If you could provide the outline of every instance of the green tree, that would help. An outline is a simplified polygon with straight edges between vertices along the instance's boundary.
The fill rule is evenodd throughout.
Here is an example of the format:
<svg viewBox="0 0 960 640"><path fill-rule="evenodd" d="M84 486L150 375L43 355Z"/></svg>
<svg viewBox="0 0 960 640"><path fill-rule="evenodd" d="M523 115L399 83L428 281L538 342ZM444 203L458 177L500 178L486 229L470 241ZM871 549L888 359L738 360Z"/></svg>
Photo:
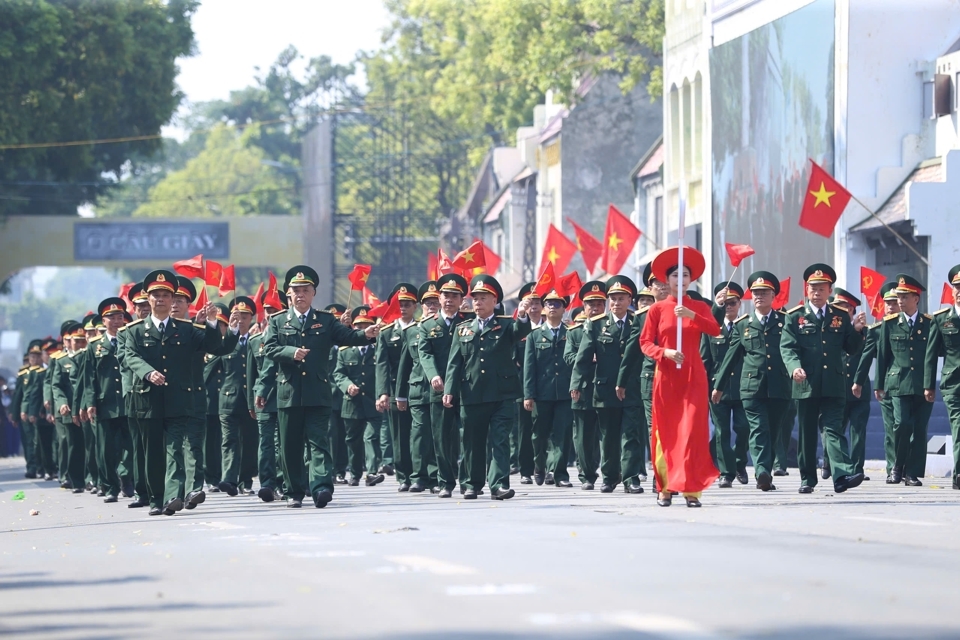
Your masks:
<svg viewBox="0 0 960 640"><path fill-rule="evenodd" d="M74 214L79 204L93 201L115 182L104 177L104 173L119 177L130 158L148 157L161 147L156 136L178 107L182 97L175 84L176 58L193 53L194 41L190 19L198 4L193 0L103 2L99 0L47 1L10 0L0 3L0 141L0 214ZM70 143L99 139L126 139L122 142L41 146L36 143Z"/></svg>

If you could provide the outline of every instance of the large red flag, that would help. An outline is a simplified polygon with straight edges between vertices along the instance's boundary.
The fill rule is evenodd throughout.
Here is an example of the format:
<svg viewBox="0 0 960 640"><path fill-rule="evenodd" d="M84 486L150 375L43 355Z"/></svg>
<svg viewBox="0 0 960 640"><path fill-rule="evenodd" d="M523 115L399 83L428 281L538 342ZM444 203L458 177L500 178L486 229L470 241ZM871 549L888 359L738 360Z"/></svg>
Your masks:
<svg viewBox="0 0 960 640"><path fill-rule="evenodd" d="M206 306L208 301L206 292L206 288L204 285L200 290L196 300L189 310L190 314L195 316L197 314Z"/></svg>
<svg viewBox="0 0 960 640"><path fill-rule="evenodd" d="M755 250L747 244L737 244L725 243L725 247L733 267L738 267L745 258L755 254Z"/></svg>
<svg viewBox="0 0 960 640"><path fill-rule="evenodd" d="M475 239L475 242L479 242L483 250L485 264L481 272L475 272L474 275L478 273L483 272L492 275L496 274L502 261L501 257L495 253L481 240Z"/></svg>
<svg viewBox="0 0 960 640"><path fill-rule="evenodd" d="M204 275L203 256L200 254L190 259L176 262L173 263L173 268L175 272L189 278L202 278Z"/></svg>
<svg viewBox="0 0 960 640"><path fill-rule="evenodd" d="M234 265L229 265L222 270L220 282L218 284L218 291L220 296L223 297L229 292L235 292L236 288L235 277L235 269Z"/></svg>
<svg viewBox="0 0 960 640"><path fill-rule="evenodd" d="M568 274L559 277L555 288L559 296L572 296L577 294L582 286L582 282L577 272L573 271Z"/></svg>
<svg viewBox="0 0 960 640"><path fill-rule="evenodd" d="M380 299L371 291L365 286L364 286L362 290L362 304L367 306L374 307L380 303Z"/></svg>
<svg viewBox="0 0 960 640"><path fill-rule="evenodd" d="M430 253L427 257L427 281L436 281L439 277L439 263L437 255Z"/></svg>
<svg viewBox="0 0 960 640"><path fill-rule="evenodd" d="M629 219L612 204L609 207L603 251L601 258L601 267L607 274L614 275L619 273L641 235L641 231L631 223Z"/></svg>
<svg viewBox="0 0 960 640"><path fill-rule="evenodd" d="M277 279L273 272L268 270L268 282L267 291L277 291Z"/></svg>
<svg viewBox="0 0 960 640"><path fill-rule="evenodd" d="M135 308L129 296L129 292L136 283L128 283L121 285L119 293L119 297L125 301L127 311L133 315Z"/></svg>
<svg viewBox="0 0 960 640"><path fill-rule="evenodd" d="M952 286L948 283L944 283L941 296L940 304L954 304L954 290Z"/></svg>
<svg viewBox="0 0 960 640"><path fill-rule="evenodd" d="M220 263L210 260L205 260L204 273L203 277L206 286L219 286L221 279L223 268Z"/></svg>
<svg viewBox="0 0 960 640"><path fill-rule="evenodd" d="M461 272L470 272L478 267L482 267L486 265L483 244L481 241L475 241L466 249L457 254L452 263L453 268Z"/></svg>
<svg viewBox="0 0 960 640"><path fill-rule="evenodd" d="M539 265L540 272L543 273L548 264L552 265L555 273L562 273L567 267L577 251L577 245L567 237L554 225L550 223Z"/></svg>
<svg viewBox="0 0 960 640"><path fill-rule="evenodd" d="M577 249L581 252L585 264L587 275L594 270L603 253L603 244L591 234L578 225L572 220L568 218L568 221L572 226L575 232Z"/></svg>
<svg viewBox="0 0 960 640"><path fill-rule="evenodd" d="M556 286L556 280L555 271L552 263L548 262L545 269L544 269L535 286L534 291L538 297L542 298Z"/></svg>
<svg viewBox="0 0 960 640"><path fill-rule="evenodd" d="M772 305L774 309L781 309L789 304L791 278L787 277L780 282L780 293L776 296Z"/></svg>
<svg viewBox="0 0 960 640"><path fill-rule="evenodd" d="M828 238L832 236L836 224L850 200L853 196L822 168L811 160L812 168L799 221L800 226L820 235Z"/></svg>
<svg viewBox="0 0 960 640"><path fill-rule="evenodd" d="M392 322L401 316L401 312L399 304L399 296L392 296L388 301L384 301L368 310L368 315L374 317L379 318L381 323L386 324Z"/></svg>
<svg viewBox="0 0 960 640"><path fill-rule="evenodd" d="M448 255L444 252L442 248L438 248L437 259L437 269L439 275L444 275L455 272L451 261Z"/></svg>
<svg viewBox="0 0 960 640"><path fill-rule="evenodd" d="M354 268L348 276L348 280L350 281L352 290L360 291L364 289L372 269L371 265L359 264L355 264Z"/></svg>
<svg viewBox="0 0 960 640"><path fill-rule="evenodd" d="M268 306L275 310L279 310L283 309L283 303L277 290L273 289L274 290L268 290L263 302L264 307Z"/></svg>
<svg viewBox="0 0 960 640"><path fill-rule="evenodd" d="M878 290L871 300L871 315L878 320L884 317L885 313L885 307L883 297L879 290Z"/></svg>
<svg viewBox="0 0 960 640"><path fill-rule="evenodd" d="M262 323L265 318L265 313L264 308L261 301L261 297L264 292L264 284L261 282L259 285L254 298L254 302L256 306L257 312L257 322Z"/></svg>
<svg viewBox="0 0 960 640"><path fill-rule="evenodd" d="M878 272L862 266L860 270L861 285L860 289L867 300L872 300L882 287L884 283L884 276Z"/></svg>

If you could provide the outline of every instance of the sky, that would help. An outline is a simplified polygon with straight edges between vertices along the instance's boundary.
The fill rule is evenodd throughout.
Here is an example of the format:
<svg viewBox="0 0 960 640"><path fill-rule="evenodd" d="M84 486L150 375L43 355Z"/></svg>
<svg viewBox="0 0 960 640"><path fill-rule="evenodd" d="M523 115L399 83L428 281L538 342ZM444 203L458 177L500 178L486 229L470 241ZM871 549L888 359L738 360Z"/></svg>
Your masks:
<svg viewBox="0 0 960 640"><path fill-rule="evenodd" d="M197 47L197 55L179 60L178 84L190 103L228 98L231 90L241 89L253 83L258 67L265 72L281 51L292 43L305 58L328 54L335 63L348 63L359 50L373 50L379 47L381 32L390 22L382 0L228 0L203 0L192 21ZM168 135L178 135L178 131L173 127L163 131Z"/></svg>

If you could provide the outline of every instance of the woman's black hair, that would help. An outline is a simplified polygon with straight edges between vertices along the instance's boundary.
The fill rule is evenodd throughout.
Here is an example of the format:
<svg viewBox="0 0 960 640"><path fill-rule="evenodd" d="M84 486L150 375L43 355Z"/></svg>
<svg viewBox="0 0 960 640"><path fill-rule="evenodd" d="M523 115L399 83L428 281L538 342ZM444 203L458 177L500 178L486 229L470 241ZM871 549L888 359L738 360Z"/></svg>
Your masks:
<svg viewBox="0 0 960 640"><path fill-rule="evenodd" d="M668 278L674 273L678 271L678 266L680 265L674 265L666 270L666 277ZM689 267L687 267L688 272L689 271Z"/></svg>

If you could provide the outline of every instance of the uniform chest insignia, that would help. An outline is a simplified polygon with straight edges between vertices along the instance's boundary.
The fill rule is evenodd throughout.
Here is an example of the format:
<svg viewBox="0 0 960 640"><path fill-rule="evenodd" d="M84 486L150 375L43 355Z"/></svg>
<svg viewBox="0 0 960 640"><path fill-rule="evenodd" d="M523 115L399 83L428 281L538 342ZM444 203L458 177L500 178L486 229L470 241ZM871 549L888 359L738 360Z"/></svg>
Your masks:
<svg viewBox="0 0 960 640"><path fill-rule="evenodd" d="M953 328L954 325L953 325L952 321L948 321L943 324L943 326L946 328Z"/></svg>
<svg viewBox="0 0 960 640"><path fill-rule="evenodd" d="M842 326L842 318L838 316L834 316L831 321L831 328L838 328Z"/></svg>
<svg viewBox="0 0 960 640"><path fill-rule="evenodd" d="M778 327L782 328L783 327L783 323L778 323Z"/></svg>
<svg viewBox="0 0 960 640"><path fill-rule="evenodd" d="M744 332L743 336L746 338L747 337L749 337L750 333L749 329L746 329Z"/></svg>
<svg viewBox="0 0 960 640"><path fill-rule="evenodd" d="M393 337L389 340L392 342L401 340L400 339L400 336L398 335Z"/></svg>
<svg viewBox="0 0 960 640"><path fill-rule="evenodd" d="M548 338L545 337L543 338L542 339L543 342L548 342Z"/></svg>
<svg viewBox="0 0 960 640"><path fill-rule="evenodd" d="M798 326L803 327L807 322L806 318L804 316L800 316L798 319Z"/></svg>
<svg viewBox="0 0 960 640"><path fill-rule="evenodd" d="M495 331L500 330L502 327L499 325L495 326L490 330Z"/></svg>
<svg viewBox="0 0 960 640"><path fill-rule="evenodd" d="M323 326L322 323L318 323L313 325L309 328L312 329L320 328Z"/></svg>
<svg viewBox="0 0 960 640"><path fill-rule="evenodd" d="M474 332L470 329L466 327L464 327L459 330L459 335L462 336L469 336L474 334Z"/></svg>

